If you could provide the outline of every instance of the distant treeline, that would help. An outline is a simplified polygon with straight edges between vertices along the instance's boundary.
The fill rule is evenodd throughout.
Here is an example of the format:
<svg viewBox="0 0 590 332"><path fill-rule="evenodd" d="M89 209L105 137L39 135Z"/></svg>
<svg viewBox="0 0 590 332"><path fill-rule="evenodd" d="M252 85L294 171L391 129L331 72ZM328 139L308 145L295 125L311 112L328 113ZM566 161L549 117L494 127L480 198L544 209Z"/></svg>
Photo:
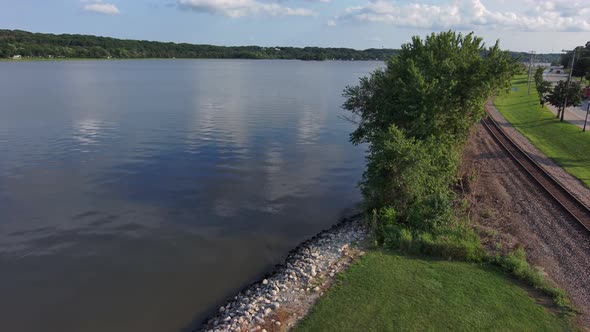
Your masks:
<svg viewBox="0 0 590 332"><path fill-rule="evenodd" d="M23 57L60 58L217 58L248 59L288 59L311 60L383 60L398 53L397 49L375 49L357 50L348 48L294 47L225 46L133 40L128 40L87 35L33 33L19 30L0 30L0 58L8 58L18 55ZM560 62L560 54L536 54L535 61L556 63ZM528 53L520 52L508 52L512 57L528 60Z"/></svg>
<svg viewBox="0 0 590 332"><path fill-rule="evenodd" d="M537 63L550 63L554 65L560 64L563 54L557 53L549 53L545 54L534 54L534 61ZM518 58L520 61L527 62L529 61L530 53L522 52L514 52L510 51L509 54L514 58Z"/></svg>
<svg viewBox="0 0 590 332"><path fill-rule="evenodd" d="M86 35L54 34L33 33L17 30L0 30L0 58L7 58L19 55L23 57L38 57L95 58L203 58L284 59L317 60L337 59L342 60L383 60L397 52L392 49L377 49L357 50L346 48L295 47L221 46L133 40L127 40Z"/></svg>

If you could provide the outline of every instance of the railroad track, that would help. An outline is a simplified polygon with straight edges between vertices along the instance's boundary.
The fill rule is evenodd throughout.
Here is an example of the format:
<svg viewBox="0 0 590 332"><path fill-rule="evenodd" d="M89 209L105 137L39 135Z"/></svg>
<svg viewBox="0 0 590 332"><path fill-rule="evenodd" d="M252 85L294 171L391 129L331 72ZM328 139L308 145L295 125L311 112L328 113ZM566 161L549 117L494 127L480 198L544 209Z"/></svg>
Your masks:
<svg viewBox="0 0 590 332"><path fill-rule="evenodd" d="M556 179L548 173L533 159L512 140L492 117L488 115L482 122L484 126L494 138L524 170L527 174L539 184L545 191L557 201L562 208L583 226L586 230L590 232L590 208L585 205Z"/></svg>

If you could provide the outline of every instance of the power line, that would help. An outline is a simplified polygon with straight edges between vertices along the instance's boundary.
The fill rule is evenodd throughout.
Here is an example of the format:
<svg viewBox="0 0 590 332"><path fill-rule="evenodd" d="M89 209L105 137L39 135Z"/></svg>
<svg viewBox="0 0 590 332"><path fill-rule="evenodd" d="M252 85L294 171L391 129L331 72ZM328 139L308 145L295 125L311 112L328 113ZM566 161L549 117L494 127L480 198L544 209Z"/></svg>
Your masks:
<svg viewBox="0 0 590 332"><path fill-rule="evenodd" d="M528 81L528 93L530 96L530 90L531 86L533 65L534 63L535 51L531 51L529 58L529 62Z"/></svg>
<svg viewBox="0 0 590 332"><path fill-rule="evenodd" d="M569 90L569 87L574 68L575 59L576 53L577 48L574 48L573 51L571 63L570 70L566 84L565 90L564 101L561 116L560 121L564 122L564 117L565 109L567 106L567 102ZM564 50L561 51L568 52L570 51Z"/></svg>

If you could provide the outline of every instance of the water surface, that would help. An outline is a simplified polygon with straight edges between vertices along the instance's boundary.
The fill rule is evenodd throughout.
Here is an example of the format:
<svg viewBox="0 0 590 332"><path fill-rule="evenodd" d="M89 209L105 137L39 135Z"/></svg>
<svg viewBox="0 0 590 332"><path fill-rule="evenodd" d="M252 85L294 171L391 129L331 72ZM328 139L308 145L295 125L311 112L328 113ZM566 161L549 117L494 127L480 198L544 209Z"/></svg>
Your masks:
<svg viewBox="0 0 590 332"><path fill-rule="evenodd" d="M0 63L0 317L0 331L177 331L191 328L234 292L278 264L291 248L306 238L334 223L361 200L356 185L363 171L363 147L353 147L347 140L353 125L341 118L342 90L382 64L375 62L324 62L227 60L147 60L131 61Z"/></svg>

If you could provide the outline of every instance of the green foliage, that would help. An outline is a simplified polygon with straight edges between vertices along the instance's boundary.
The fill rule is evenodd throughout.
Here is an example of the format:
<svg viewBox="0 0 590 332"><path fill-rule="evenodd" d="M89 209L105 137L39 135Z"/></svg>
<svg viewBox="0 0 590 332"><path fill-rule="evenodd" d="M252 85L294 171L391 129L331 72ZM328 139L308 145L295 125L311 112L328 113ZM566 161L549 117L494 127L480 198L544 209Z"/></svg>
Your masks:
<svg viewBox="0 0 590 332"><path fill-rule="evenodd" d="M590 41L584 46L580 46L576 47L576 59L575 57L573 76L579 77L583 77L590 73ZM574 52L569 52L561 56L561 64L568 68L571 66L571 60Z"/></svg>
<svg viewBox="0 0 590 332"><path fill-rule="evenodd" d="M540 104L544 106L545 104L548 100L548 96L553 92L553 87L551 83L547 81L543 80L536 87L536 91L537 89Z"/></svg>
<svg viewBox="0 0 590 332"><path fill-rule="evenodd" d="M536 62L547 63L556 64L554 65L559 65L562 57L562 53L549 53L543 54L535 53L534 56ZM525 61L527 64L523 73L528 73L528 61L531 54L527 52L520 52L510 51L509 53L513 58L522 62Z"/></svg>
<svg viewBox="0 0 590 332"><path fill-rule="evenodd" d="M449 224L453 219L451 205L452 197L450 187L455 181L463 144L471 128L484 114L484 103L491 94L508 89L511 76L518 70L518 66L508 53L500 50L498 44L486 49L481 39L471 34L463 36L452 31L431 35L424 40L415 36L410 43L403 45L398 55L389 60L385 69L375 71L370 77L362 78L357 86L347 87L344 94L347 99L343 106L358 120L358 127L351 135L351 140L354 144L369 143L367 166L361 185L366 210L371 216L377 243L384 244L394 230L392 224L407 225L411 230L431 231ZM389 209L395 212L395 218L390 218Z"/></svg>
<svg viewBox="0 0 590 332"><path fill-rule="evenodd" d="M559 108L562 113L563 109L571 106L575 106L580 105L583 99L582 88L580 83L576 81L570 81L569 84L565 81L559 81L552 90L547 96L547 101L552 105Z"/></svg>
<svg viewBox="0 0 590 332"><path fill-rule="evenodd" d="M506 52L501 51L497 44L491 48L485 49L481 39L471 34L464 36L453 31L430 35L424 40L414 36L412 43L404 44L398 55L387 62L387 68L374 72L370 78L361 79L360 85L346 88L344 95L348 98L343 107L359 117L359 126L351 136L352 143L372 142L379 140L377 136L394 124L405 132L408 136L423 139L429 136L449 136L461 139L466 137L471 125L482 117L485 100L493 93L507 88L510 78L517 69L517 65Z"/></svg>
<svg viewBox="0 0 590 332"><path fill-rule="evenodd" d="M387 62L387 68L375 72L368 78L361 79L358 86L348 87L344 94L347 99L343 107L354 114L359 126L350 136L353 144L368 143L367 167L360 185L370 226L377 245L407 253L475 262L490 260L482 248L479 237L469 225L455 214L451 187L456 181L457 170L463 145L471 128L484 114L484 103L492 94L508 89L512 77L518 70L518 66L507 53L499 50L498 45L486 50L480 39L470 34L464 36L450 32L429 35L424 41L414 36L412 43L403 45L398 55ZM493 262L508 272L545 290L550 289L518 253L506 258L494 258ZM535 73L540 86L544 85L541 71ZM566 297L554 297L559 302Z"/></svg>
<svg viewBox="0 0 590 332"><path fill-rule="evenodd" d="M388 131L381 133L379 138L369 148L369 153L367 157L367 170L364 175L361 185L368 211L381 207L390 206L402 213L401 217L406 219L413 204L417 204L429 200L434 201L430 196L435 195L439 198L447 193L449 184L454 181L460 153L455 149L448 149L451 145L442 138L438 139L432 136L424 140L420 140L406 136L403 131L392 125Z"/></svg>
<svg viewBox="0 0 590 332"><path fill-rule="evenodd" d="M419 231L399 224L389 225L388 232L384 234L384 247L408 254L419 255L464 261L479 262L485 259L485 254L481 246L480 240L477 234L469 227L444 227L431 232L427 231Z"/></svg>
<svg viewBox="0 0 590 332"><path fill-rule="evenodd" d="M361 79L358 86L348 87L344 94L347 98L343 107L356 115L359 126L350 136L354 144L368 143L367 167L360 185L370 226L377 245L407 253L475 262L490 261L508 272L551 294L558 303L564 304L565 298L547 284L528 264L519 251L505 258L499 257L491 259L483 250L479 237L466 221L456 216L451 187L455 182L462 147L471 128L484 114L484 102L493 94L507 89L518 67L506 52L500 51L497 44L488 50L484 49L480 39L470 34L465 36L448 32L430 35L425 41L415 37L411 43L403 45L398 55L388 61L386 69L376 71L368 78ZM541 69L535 73L535 80L541 91L545 85Z"/></svg>
<svg viewBox="0 0 590 332"><path fill-rule="evenodd" d="M535 85L538 86L544 81L543 77L543 73L545 69L545 67L537 67L535 71L534 76Z"/></svg>
<svg viewBox="0 0 590 332"><path fill-rule="evenodd" d="M352 60L383 60L395 54L395 49L376 49L358 50L343 48L330 48L308 47L303 48L287 47L267 47L251 46L229 47L205 45L182 44L133 40L125 40L103 37L64 34L60 35L33 33L16 30L0 30L0 57L11 57L15 55L20 55L27 57L108 58L222 58L275 59L325 60L329 59Z"/></svg>
<svg viewBox="0 0 590 332"><path fill-rule="evenodd" d="M538 67L535 72L534 77L535 86L538 93L540 105L544 105L548 99L548 95L553 92L553 87L551 83L543 79L543 73L545 69L544 67Z"/></svg>

